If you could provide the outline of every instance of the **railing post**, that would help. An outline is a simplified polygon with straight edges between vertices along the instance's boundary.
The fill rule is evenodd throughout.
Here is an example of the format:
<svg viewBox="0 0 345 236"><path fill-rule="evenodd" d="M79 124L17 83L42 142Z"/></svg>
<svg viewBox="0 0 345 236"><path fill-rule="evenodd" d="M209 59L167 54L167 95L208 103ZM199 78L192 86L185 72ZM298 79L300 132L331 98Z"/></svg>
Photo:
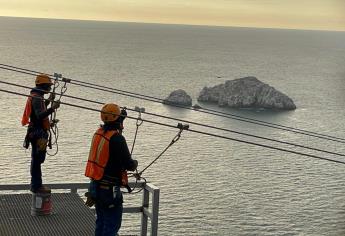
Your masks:
<svg viewBox="0 0 345 236"><path fill-rule="evenodd" d="M154 189L152 193L152 210L151 227L151 236L157 236L158 234L158 224L159 206L159 198L160 190L158 189Z"/></svg>
<svg viewBox="0 0 345 236"><path fill-rule="evenodd" d="M70 190L71 193L76 194L77 194L77 192L78 188L74 187L73 186Z"/></svg>
<svg viewBox="0 0 345 236"><path fill-rule="evenodd" d="M146 236L147 234L147 226L148 216L146 214L144 208L142 214L141 219L141 236ZM142 207L145 208L148 208L149 204L149 192L144 185L143 194Z"/></svg>

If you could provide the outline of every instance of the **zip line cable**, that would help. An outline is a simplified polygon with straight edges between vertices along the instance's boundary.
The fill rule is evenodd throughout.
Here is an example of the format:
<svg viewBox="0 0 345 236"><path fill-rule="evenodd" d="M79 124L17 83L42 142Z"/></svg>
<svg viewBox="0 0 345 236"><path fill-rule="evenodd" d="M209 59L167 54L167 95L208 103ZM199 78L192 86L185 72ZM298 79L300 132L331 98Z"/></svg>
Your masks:
<svg viewBox="0 0 345 236"><path fill-rule="evenodd" d="M219 116L224 117L233 116L231 117L235 117L239 118L234 120L237 120L247 122L249 123L261 125L267 127L283 130L297 133L314 137L321 138L325 138L323 137L330 138L327 140L335 141L340 140L345 141L345 139L333 136L327 135L301 129L286 126L263 121L246 117L244 117L228 113L215 110L207 108L201 108L201 109L220 114ZM260 122L259 124L255 122ZM247 120L242 120L242 119L246 119ZM253 121L254 122L249 122L249 121ZM314 134L315 135L310 135L310 134Z"/></svg>
<svg viewBox="0 0 345 236"><path fill-rule="evenodd" d="M200 108L199 110L171 103L167 103L162 99L154 97L126 91L95 84L76 80L74 80L69 83L84 87L91 88L99 90L122 95L154 102L161 103L181 108L200 112L213 115L227 118L241 121L259 125L272 128L279 129L296 133L328 140L338 142L341 140L345 141L345 139L328 135L318 133L281 125L258 120L244 117L227 113L205 108ZM12 66L3 64L0 64L1 65L18 69L32 72L40 74L41 72L26 69ZM10 70L21 73L21 71L11 69L2 67L0 67L2 69ZM36 74L28 73L27 71L22 73L32 75L38 75ZM110 90L99 89L101 88L110 89ZM89 87L91 86L98 86L96 87ZM204 110L206 111L200 111L200 109Z"/></svg>
<svg viewBox="0 0 345 236"><path fill-rule="evenodd" d="M131 97L145 100L153 102L166 104L172 106L204 113L236 120L250 123L272 128L283 130L296 133L328 140L337 142L344 143L345 139L337 137L304 130L296 128L286 126L272 123L258 120L244 117L214 110L205 108L196 109L178 105L177 104L169 103L168 104L162 99L154 97L126 91L95 84L76 80L74 80L69 83L80 86L118 94ZM3 69L35 76L38 74L42 74L42 72L26 69L0 63L1 65L6 67L0 67L0 69ZM64 80L68 78L63 77Z"/></svg>
<svg viewBox="0 0 345 236"><path fill-rule="evenodd" d="M197 130L189 129L187 131L194 133L206 135L206 136L217 137L223 139L230 140L262 147L274 150L278 150L281 151L295 154L309 157L313 158L332 162L341 164L345 164L345 162L333 159L322 157L316 155L304 153L287 149L281 148L276 147L258 143L253 142L235 138L233 138L222 135L215 134ZM60 104L61 104L77 108L88 110L90 111L101 112L101 110L83 106L64 102L60 102ZM159 122L154 121L145 119L141 119L145 122L163 126L173 128L179 128L179 126L176 126ZM1 89L0 88L0 92L3 92L16 95L27 97L32 97L32 96L12 91ZM136 117L126 116L127 118L136 120L137 118ZM47 99L42 99L45 100L49 100Z"/></svg>
<svg viewBox="0 0 345 236"><path fill-rule="evenodd" d="M8 70L11 71L20 73L28 75L37 76L38 74L42 74L44 73L34 72L36 73L30 72L26 72L29 71L31 70L16 68L18 69L12 69L15 68L17 67L13 67L11 70L11 68L8 68L1 66L3 64L0 64L0 69ZM10 66L9 66L7 67L12 67ZM6 64L5 66L7 66Z"/></svg>
<svg viewBox="0 0 345 236"><path fill-rule="evenodd" d="M295 128L267 122L235 115L227 113L205 108L196 109L183 106L171 103L167 103L162 99L154 97L130 92L113 88L109 88L104 86L86 82L74 80L70 83L80 86L108 92L122 95L154 102L168 105L185 109L222 117L236 120L263 126L287 131L291 132L296 133L328 140L338 142L344 143L345 139L341 138L313 132ZM26 69L22 69L40 74L41 72ZM23 73L31 75L38 75L25 72ZM0 67L2 69L11 70L11 69ZM13 70L13 71L21 73L21 72L17 70ZM96 85L98 87L92 87ZM203 110L205 111L200 111L200 109ZM8 67L13 67L12 65ZM14 67L20 69L22 68ZM344 141L342 142L338 140Z"/></svg>
<svg viewBox="0 0 345 236"><path fill-rule="evenodd" d="M246 136L265 140L293 146L307 149L326 153L340 156L345 157L345 154L338 153L325 150L306 146L289 142L273 139L256 135L241 132L233 130L217 127L200 123L187 120L174 118L162 115L160 115L148 112L145 111L144 113L149 115L167 119L191 124L196 125L203 127L229 132L237 134ZM104 102L100 102L83 98L73 96L64 94L65 97L67 97L79 100L102 105L104 104ZM33 88L8 82L2 81L0 79L0 83L23 88L29 89L33 89ZM138 110L134 109L131 109L126 107L127 110L138 112ZM141 112L139 111L139 112L140 117L136 120L138 125L138 120L139 118L142 122L141 116ZM137 132L137 128L136 130L134 142L135 143ZM131 153L132 152L133 152L133 145ZM60 94L56 93L54 93L58 95Z"/></svg>
<svg viewBox="0 0 345 236"><path fill-rule="evenodd" d="M288 131L305 135L319 138L341 143L345 143L345 139L334 137L330 138L322 134L316 135L308 133L308 131L302 132L300 131L290 130L294 128L288 129L274 126L274 124L272 125L263 124L246 120L247 118L240 119L238 118L234 118L227 116L210 112L205 112L202 113L204 113L227 118L234 119L236 120L245 122L259 125L272 128ZM142 98L136 95L126 94L122 92L115 92L113 88L107 88L103 89L92 85L87 85L79 83L73 82L72 80L71 84L79 85L80 86L90 88L104 92L108 92L122 95L130 97L135 98L141 99L158 103L165 104L176 107L189 110L197 111L199 111L194 109L187 107L169 103L166 103L150 99L144 98ZM101 86L99 87L103 87L105 86Z"/></svg>
<svg viewBox="0 0 345 236"><path fill-rule="evenodd" d="M96 86L103 87L109 90L100 90L103 91L119 94L121 95L128 96L135 98L141 99L159 103L162 103L156 99L149 99L147 98L145 99L145 95L136 94L122 90L112 88L108 88L104 86L93 84L92 83L75 80L70 79L63 77L61 78L71 80L70 83L78 86L96 89L98 88L94 86ZM0 64L0 70L1 69L3 69L16 72L21 73L28 75L36 76L40 74L45 74L51 77L53 77L53 75L41 72L29 70L27 69L23 69L17 68L20 70L15 69L11 69L7 68L1 66L3 64ZM25 70L25 71L21 71L21 70ZM28 72L24 72L26 71L30 71Z"/></svg>

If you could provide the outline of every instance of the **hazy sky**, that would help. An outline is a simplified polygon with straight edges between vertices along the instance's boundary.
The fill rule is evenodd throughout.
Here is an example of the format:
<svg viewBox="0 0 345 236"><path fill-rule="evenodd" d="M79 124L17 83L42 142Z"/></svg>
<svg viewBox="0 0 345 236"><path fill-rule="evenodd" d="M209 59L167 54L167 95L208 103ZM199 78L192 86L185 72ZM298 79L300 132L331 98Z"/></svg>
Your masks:
<svg viewBox="0 0 345 236"><path fill-rule="evenodd" d="M240 26L255 27L293 28L314 29L337 30L345 30L345 0L0 0L0 15L5 16L15 16L70 19L103 20L114 21L144 22L205 25Z"/></svg>

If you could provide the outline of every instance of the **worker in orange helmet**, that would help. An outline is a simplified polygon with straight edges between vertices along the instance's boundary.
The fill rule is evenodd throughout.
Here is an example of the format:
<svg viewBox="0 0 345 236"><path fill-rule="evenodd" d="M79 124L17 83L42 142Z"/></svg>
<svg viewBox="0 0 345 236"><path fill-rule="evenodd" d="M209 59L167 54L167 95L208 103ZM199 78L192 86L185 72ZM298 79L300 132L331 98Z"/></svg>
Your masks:
<svg viewBox="0 0 345 236"><path fill-rule="evenodd" d="M123 207L123 197L119 187L126 185L127 177L124 173L128 170L133 171L137 168L138 162L132 159L125 139L122 133L123 125L123 121L127 114L124 109L121 113L119 105L111 103L104 105L101 111L101 119L104 123L95 133L92 140L88 161L86 166L85 175L91 179L86 205L91 206L95 203L97 217L96 222L95 236L101 236L116 235L121 226Z"/></svg>
<svg viewBox="0 0 345 236"><path fill-rule="evenodd" d="M35 193L50 193L50 189L42 185L42 179L41 164L45 161L46 153L46 149L48 141L48 132L50 128L50 124L48 116L53 113L54 110L59 108L60 104L59 102L52 102L51 107L47 109L47 107L54 98L54 94L51 94L48 100L44 101L44 95L51 91L52 81L48 75L41 74L36 77L35 82L36 87L30 91L30 96L27 100L25 109L22 118L22 125L28 125L28 128L23 147L28 148L31 143L32 148L31 159L31 166L30 170L31 176L31 191Z"/></svg>

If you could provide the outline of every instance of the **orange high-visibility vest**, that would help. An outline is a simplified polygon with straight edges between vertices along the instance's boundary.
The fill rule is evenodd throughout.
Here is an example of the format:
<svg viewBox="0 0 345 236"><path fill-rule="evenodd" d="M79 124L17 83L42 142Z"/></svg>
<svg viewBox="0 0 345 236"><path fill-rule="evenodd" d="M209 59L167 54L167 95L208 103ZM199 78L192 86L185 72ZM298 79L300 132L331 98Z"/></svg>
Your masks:
<svg viewBox="0 0 345 236"><path fill-rule="evenodd" d="M94 135L92 141L87 164L85 172L85 176L89 177L95 180L99 180L103 178L104 170L106 166L109 159L109 145L110 139L113 135L118 134L118 130L111 130L104 133L104 130L101 128L99 128Z"/></svg>
<svg viewBox="0 0 345 236"><path fill-rule="evenodd" d="M30 97L28 97L24 111L21 122L22 126L24 126L28 124L30 124L30 118L32 111L32 98L35 97L39 97L41 96L37 93L34 93L34 92L30 94ZM50 123L48 117L47 117L43 119L42 124L43 129L48 130L50 127ZM43 108L46 109L46 107Z"/></svg>

